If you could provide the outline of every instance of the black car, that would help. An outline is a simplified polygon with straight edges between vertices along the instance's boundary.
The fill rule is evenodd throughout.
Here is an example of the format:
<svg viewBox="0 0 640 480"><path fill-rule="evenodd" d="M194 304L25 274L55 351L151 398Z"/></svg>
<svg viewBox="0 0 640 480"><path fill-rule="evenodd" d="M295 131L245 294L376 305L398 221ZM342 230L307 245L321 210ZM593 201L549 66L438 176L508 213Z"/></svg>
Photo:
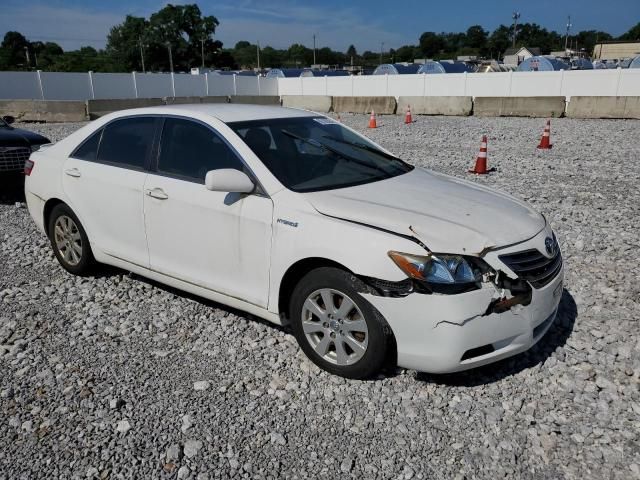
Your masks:
<svg viewBox="0 0 640 480"><path fill-rule="evenodd" d="M37 150L40 146L52 142L47 138L34 132L26 130L14 128L10 124L14 122L14 118L10 116L5 116L0 119L0 176L4 176L8 174L22 174L24 170L25 162L29 157L32 151Z"/></svg>

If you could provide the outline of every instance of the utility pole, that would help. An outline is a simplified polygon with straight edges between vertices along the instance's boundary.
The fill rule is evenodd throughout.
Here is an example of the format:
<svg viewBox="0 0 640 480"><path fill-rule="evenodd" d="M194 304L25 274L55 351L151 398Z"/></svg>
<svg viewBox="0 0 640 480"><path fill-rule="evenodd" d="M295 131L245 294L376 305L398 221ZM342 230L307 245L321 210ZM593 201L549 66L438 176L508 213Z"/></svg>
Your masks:
<svg viewBox="0 0 640 480"><path fill-rule="evenodd" d="M518 19L520 18L521 14L518 12L513 12L512 19L513 17L514 23L513 30L513 34L512 47L515 47L516 43L517 29Z"/></svg>
<svg viewBox="0 0 640 480"><path fill-rule="evenodd" d="M313 38L313 63L315 66L316 62L316 36L314 33Z"/></svg>
<svg viewBox="0 0 640 480"><path fill-rule="evenodd" d="M201 52L202 64L202 68L203 70L205 66L204 49L204 38L202 38L201 41Z"/></svg>
<svg viewBox="0 0 640 480"><path fill-rule="evenodd" d="M568 39L571 26L571 19L569 14L566 27L565 44L565 52L566 52L568 44Z"/></svg>
<svg viewBox="0 0 640 480"><path fill-rule="evenodd" d="M144 56L144 52L143 47L144 49L142 38L140 35L139 40L139 44L141 60L142 69L143 73L146 73L145 67Z"/></svg>
<svg viewBox="0 0 640 480"><path fill-rule="evenodd" d="M27 65L27 67L30 67L31 65L29 51L28 46L24 46L25 53Z"/></svg>
<svg viewBox="0 0 640 480"><path fill-rule="evenodd" d="M258 40L257 42L257 67L259 71L260 69L260 45Z"/></svg>
<svg viewBox="0 0 640 480"><path fill-rule="evenodd" d="M384 49L384 42L381 42L380 58L380 62L378 63L382 64L383 53Z"/></svg>
<svg viewBox="0 0 640 480"><path fill-rule="evenodd" d="M173 72L174 70L173 63L172 54L171 45L169 41L167 41L166 44L168 49L170 66L170 72L174 73Z"/></svg>

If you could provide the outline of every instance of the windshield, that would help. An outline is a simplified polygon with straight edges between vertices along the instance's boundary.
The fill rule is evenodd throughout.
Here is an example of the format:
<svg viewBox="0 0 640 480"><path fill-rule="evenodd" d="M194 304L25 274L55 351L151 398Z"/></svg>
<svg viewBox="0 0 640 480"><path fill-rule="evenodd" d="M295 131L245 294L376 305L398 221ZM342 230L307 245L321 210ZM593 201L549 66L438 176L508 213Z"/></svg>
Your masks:
<svg viewBox="0 0 640 480"><path fill-rule="evenodd" d="M393 156L382 151L372 143L345 128L341 124L323 117L299 117L295 118L270 119L242 122L234 122L228 124L244 141L285 187L297 192L311 192L365 184L397 176L410 171L413 167Z"/></svg>

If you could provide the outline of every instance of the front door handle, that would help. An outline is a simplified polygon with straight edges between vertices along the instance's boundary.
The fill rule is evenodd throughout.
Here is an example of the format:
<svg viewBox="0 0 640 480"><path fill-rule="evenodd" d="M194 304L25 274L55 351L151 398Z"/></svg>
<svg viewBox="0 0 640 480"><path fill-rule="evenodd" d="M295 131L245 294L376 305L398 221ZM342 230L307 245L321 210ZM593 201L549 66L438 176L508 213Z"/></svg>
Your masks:
<svg viewBox="0 0 640 480"><path fill-rule="evenodd" d="M66 169L65 172L66 175L77 178L81 176L81 175L80 171L76 168L72 168L70 169Z"/></svg>
<svg viewBox="0 0 640 480"><path fill-rule="evenodd" d="M165 193L163 189L159 188L155 188L151 189L146 189L146 194L151 197L162 200L165 200L169 198L167 194Z"/></svg>

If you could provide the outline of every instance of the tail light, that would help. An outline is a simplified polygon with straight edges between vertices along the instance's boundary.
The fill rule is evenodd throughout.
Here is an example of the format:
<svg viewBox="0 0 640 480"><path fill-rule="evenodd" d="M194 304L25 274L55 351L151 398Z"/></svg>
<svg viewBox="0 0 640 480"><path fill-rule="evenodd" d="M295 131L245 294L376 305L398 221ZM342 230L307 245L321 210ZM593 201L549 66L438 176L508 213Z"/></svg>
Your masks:
<svg viewBox="0 0 640 480"><path fill-rule="evenodd" d="M35 164L33 160L29 159L28 158L25 162L24 167L24 174L28 177L31 173L33 169Z"/></svg>

